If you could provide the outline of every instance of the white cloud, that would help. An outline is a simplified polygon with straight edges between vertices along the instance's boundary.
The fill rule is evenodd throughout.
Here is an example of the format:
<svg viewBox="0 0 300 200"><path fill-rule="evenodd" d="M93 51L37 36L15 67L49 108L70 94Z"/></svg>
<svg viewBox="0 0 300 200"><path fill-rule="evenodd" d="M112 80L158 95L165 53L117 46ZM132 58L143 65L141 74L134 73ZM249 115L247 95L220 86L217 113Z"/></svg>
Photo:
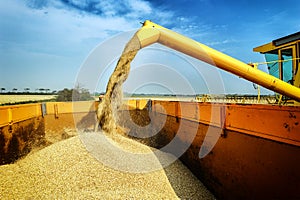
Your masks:
<svg viewBox="0 0 300 200"><path fill-rule="evenodd" d="M100 1L90 0L83 1L77 0L70 1L69 4L63 3L59 0L45 1L27 0L26 2L19 0L13 0L8 3L0 2L1 13L0 14L1 36L1 42L10 42L11 47L30 44L28 48L36 49L40 49L42 44L48 51L52 46L54 51L57 55L62 51L68 51L78 45L84 45L87 40L94 40L98 42L93 44L96 46L99 42L110 37L119 32L132 30L140 27L139 22L150 19L157 23L167 24L171 22L174 23L174 13L172 12L153 8L149 2L141 0L126 0L122 1L104 0ZM198 27L191 25L187 26L185 25L177 28L178 32L192 32ZM96 15L95 11L100 11ZM39 46L35 48L34 45Z"/></svg>
<svg viewBox="0 0 300 200"><path fill-rule="evenodd" d="M201 22L197 22L197 18L191 18L193 17L188 18L181 16L180 16L176 18L176 25L173 29L173 30L182 34L188 37L190 37L196 40L200 40L211 33L213 28L212 26Z"/></svg>
<svg viewBox="0 0 300 200"><path fill-rule="evenodd" d="M92 50L100 43L120 32L136 29L140 27L139 22L150 17L155 21L156 17L164 14L158 9L154 10L150 3L140 0L125 0L123 4L118 1L103 0L99 1L86 0L86 1L73 0L68 5L59 0L47 0L43 1L37 0L13 0L9 1L0 1L0 52L1 50L0 59L1 74L5 77L0 80L0 86L9 87L11 83L23 85L17 77L23 76L27 80L32 79L32 82L48 82L50 86L44 87L55 87L55 89L66 87L73 87L69 84L64 86L66 82L70 83L74 80L74 76L82 63L89 53ZM41 71L41 76L43 80L35 80L37 71ZM21 74L12 77L9 76L13 71ZM169 21L167 14L164 18L156 18L164 21ZM51 74L54 76L43 76L46 74ZM10 77L10 80L5 78Z"/></svg>
<svg viewBox="0 0 300 200"><path fill-rule="evenodd" d="M138 0L128 0L127 2L129 7L131 10L132 11L128 16L132 17L136 17L144 15L148 15L152 13L153 11L153 10L150 5L149 2Z"/></svg>
<svg viewBox="0 0 300 200"><path fill-rule="evenodd" d="M238 41L231 39L227 39L220 41L216 41L207 43L207 45L212 46L222 45L231 43L235 43Z"/></svg>

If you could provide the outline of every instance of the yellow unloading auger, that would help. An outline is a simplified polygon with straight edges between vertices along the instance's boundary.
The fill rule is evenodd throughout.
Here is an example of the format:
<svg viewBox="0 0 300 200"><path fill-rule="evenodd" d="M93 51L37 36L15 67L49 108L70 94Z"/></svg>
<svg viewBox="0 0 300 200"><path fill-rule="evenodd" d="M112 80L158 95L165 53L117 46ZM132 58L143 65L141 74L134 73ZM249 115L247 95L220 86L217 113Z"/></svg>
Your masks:
<svg viewBox="0 0 300 200"><path fill-rule="evenodd" d="M300 102L300 88L296 87L277 78L240 61L222 53L207 46L193 40L168 29L167 29L148 20L146 20L136 34L140 42L141 48L142 48L155 43L159 43L173 49L210 64L250 81L276 92L289 97L299 102Z"/></svg>

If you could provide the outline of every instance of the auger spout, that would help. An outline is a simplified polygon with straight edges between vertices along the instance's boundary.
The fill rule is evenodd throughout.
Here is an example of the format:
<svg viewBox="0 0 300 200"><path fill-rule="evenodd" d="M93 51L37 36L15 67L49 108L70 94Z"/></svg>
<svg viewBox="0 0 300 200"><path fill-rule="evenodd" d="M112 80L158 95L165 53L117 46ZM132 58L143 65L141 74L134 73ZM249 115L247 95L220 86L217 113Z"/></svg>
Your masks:
<svg viewBox="0 0 300 200"><path fill-rule="evenodd" d="M143 24L142 28L140 28L136 34L140 42L141 48L148 46L155 43L159 43L170 48L178 51L207 63L234 74L247 80L253 82L271 90L279 93L300 102L300 88L296 87L277 78L238 60L218 51L182 35L147 20Z"/></svg>

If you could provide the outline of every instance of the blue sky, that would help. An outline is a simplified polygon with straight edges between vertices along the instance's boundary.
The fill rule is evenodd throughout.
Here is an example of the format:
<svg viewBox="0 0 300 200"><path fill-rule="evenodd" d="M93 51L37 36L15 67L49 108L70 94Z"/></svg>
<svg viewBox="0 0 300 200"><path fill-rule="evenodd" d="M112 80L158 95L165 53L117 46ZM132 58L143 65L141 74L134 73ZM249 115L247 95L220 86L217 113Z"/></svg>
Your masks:
<svg viewBox="0 0 300 200"><path fill-rule="evenodd" d="M33 91L37 88L48 88L52 90L57 90L74 87L85 61L96 47L109 40L116 35L129 31L136 30L141 26L140 22L149 19L157 23L189 37L245 62L259 62L264 60L262 55L252 52L253 47L259 46L272 40L300 30L300 4L298 0L280 2L274 1L243 0L239 1L195 0L167 1L126 0L122 1L106 0L14 0L6 1L2 0L0 5L0 86L9 90L16 88L22 92L27 86ZM156 61L155 59L160 51L156 49L156 55L150 49L144 60L142 51L133 66L134 72L130 76L126 88L131 91L150 92L157 90L165 91L170 90L168 84L172 84L172 88L180 88L176 93L185 93L182 82L173 80L175 75L164 71L163 67L158 67L162 61L163 66L177 65L170 56L174 56L172 52ZM221 78L224 83L224 93L248 93L255 94L252 84L237 77L219 70ZM202 90L205 79L200 80L195 76L192 68L180 69L186 64L182 63L183 66L173 67L179 78L187 79L197 93L206 93L207 89ZM154 76L160 73L165 73L164 82L151 85L142 82L151 74L151 67L143 67L151 64L155 65L152 72ZM81 84L92 90L103 90L106 81L96 80L101 86L94 88L85 83ZM150 82L157 82L158 79L146 79ZM149 55L151 59L143 63ZM130 83L134 84L136 88L131 88ZM154 87L161 84L160 89ZM262 70L266 71L265 67L261 66ZM213 79L214 73L209 76Z"/></svg>

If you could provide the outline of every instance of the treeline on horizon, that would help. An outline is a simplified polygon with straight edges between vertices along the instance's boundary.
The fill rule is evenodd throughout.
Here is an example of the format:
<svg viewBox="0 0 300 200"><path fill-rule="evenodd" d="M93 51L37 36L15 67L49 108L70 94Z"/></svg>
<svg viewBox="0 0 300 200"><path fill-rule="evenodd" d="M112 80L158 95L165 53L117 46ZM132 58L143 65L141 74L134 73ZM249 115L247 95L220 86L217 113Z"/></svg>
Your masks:
<svg viewBox="0 0 300 200"><path fill-rule="evenodd" d="M146 93L126 93L125 91L124 96L127 97L147 97L151 96L160 97L197 97L201 97L205 96L215 98L233 97L257 97L257 94L164 94ZM269 97L273 97L276 95L272 94L262 94L260 96Z"/></svg>
<svg viewBox="0 0 300 200"><path fill-rule="evenodd" d="M33 100L14 102L10 103L10 102L2 104L0 105L8 105L23 104L30 103L47 102L51 102L55 101L59 102L78 101L84 101L95 100L94 96L88 91L90 90L77 86L76 87L72 89L64 88L63 90L57 91L52 91L50 92L46 90L39 90L40 92L23 91L21 92L13 91L5 92L4 94L2 89L0 94L5 95L29 95L27 96L34 95L39 95L43 96L48 95L55 95L54 98L49 99Z"/></svg>
<svg viewBox="0 0 300 200"><path fill-rule="evenodd" d="M96 92L92 94L89 91L89 90L79 86L75 86L77 87L71 89L65 88L63 90L55 91L57 90L52 91L44 89L38 89L34 91L27 90L21 91L14 90L6 92L5 90L1 89L0 94L5 95L55 95L53 98L45 100L33 100L18 102L1 104L1 106L4 105L27 104L25 103L51 102L55 102L53 101L59 102L82 101L86 101L97 100L99 96L103 96L106 92ZM137 97L141 98L158 97L176 97L183 98L181 97L196 98L200 98L204 97L216 99L221 98L221 99L246 97L247 98L257 98L257 95L253 94L166 94L144 93L132 93L124 92L124 97L131 98ZM261 97L275 97L276 95L269 94L267 95L261 95Z"/></svg>
<svg viewBox="0 0 300 200"><path fill-rule="evenodd" d="M51 91L50 89L40 88L35 89L35 91L31 91L31 89L29 88L24 88L24 90L19 90L16 88L10 89L12 90L7 90L7 89L3 87L1 88L0 89L0 94L33 94L37 95L42 94L47 94L51 95L51 94L53 95L57 93L59 91L55 90Z"/></svg>
<svg viewBox="0 0 300 200"><path fill-rule="evenodd" d="M92 96L96 97L105 94L105 92L96 92L92 94L90 93L88 89L82 88L72 88L74 89L65 88L59 91L55 90L52 91L48 89L36 89L35 91L25 90L24 91L16 90L7 91L0 88L0 94L11 95L60 95L62 94L69 97L65 98L66 99L70 99L71 94L75 93L75 97L77 92L79 94L77 95L85 96L85 99L91 99L87 96ZM124 97L148 97L152 96L159 97L201 97L205 96L214 98L235 97L257 97L257 94L203 94L172 94L150 93L130 93L124 92ZM273 97L276 95L274 94L262 94L260 96L269 97Z"/></svg>

